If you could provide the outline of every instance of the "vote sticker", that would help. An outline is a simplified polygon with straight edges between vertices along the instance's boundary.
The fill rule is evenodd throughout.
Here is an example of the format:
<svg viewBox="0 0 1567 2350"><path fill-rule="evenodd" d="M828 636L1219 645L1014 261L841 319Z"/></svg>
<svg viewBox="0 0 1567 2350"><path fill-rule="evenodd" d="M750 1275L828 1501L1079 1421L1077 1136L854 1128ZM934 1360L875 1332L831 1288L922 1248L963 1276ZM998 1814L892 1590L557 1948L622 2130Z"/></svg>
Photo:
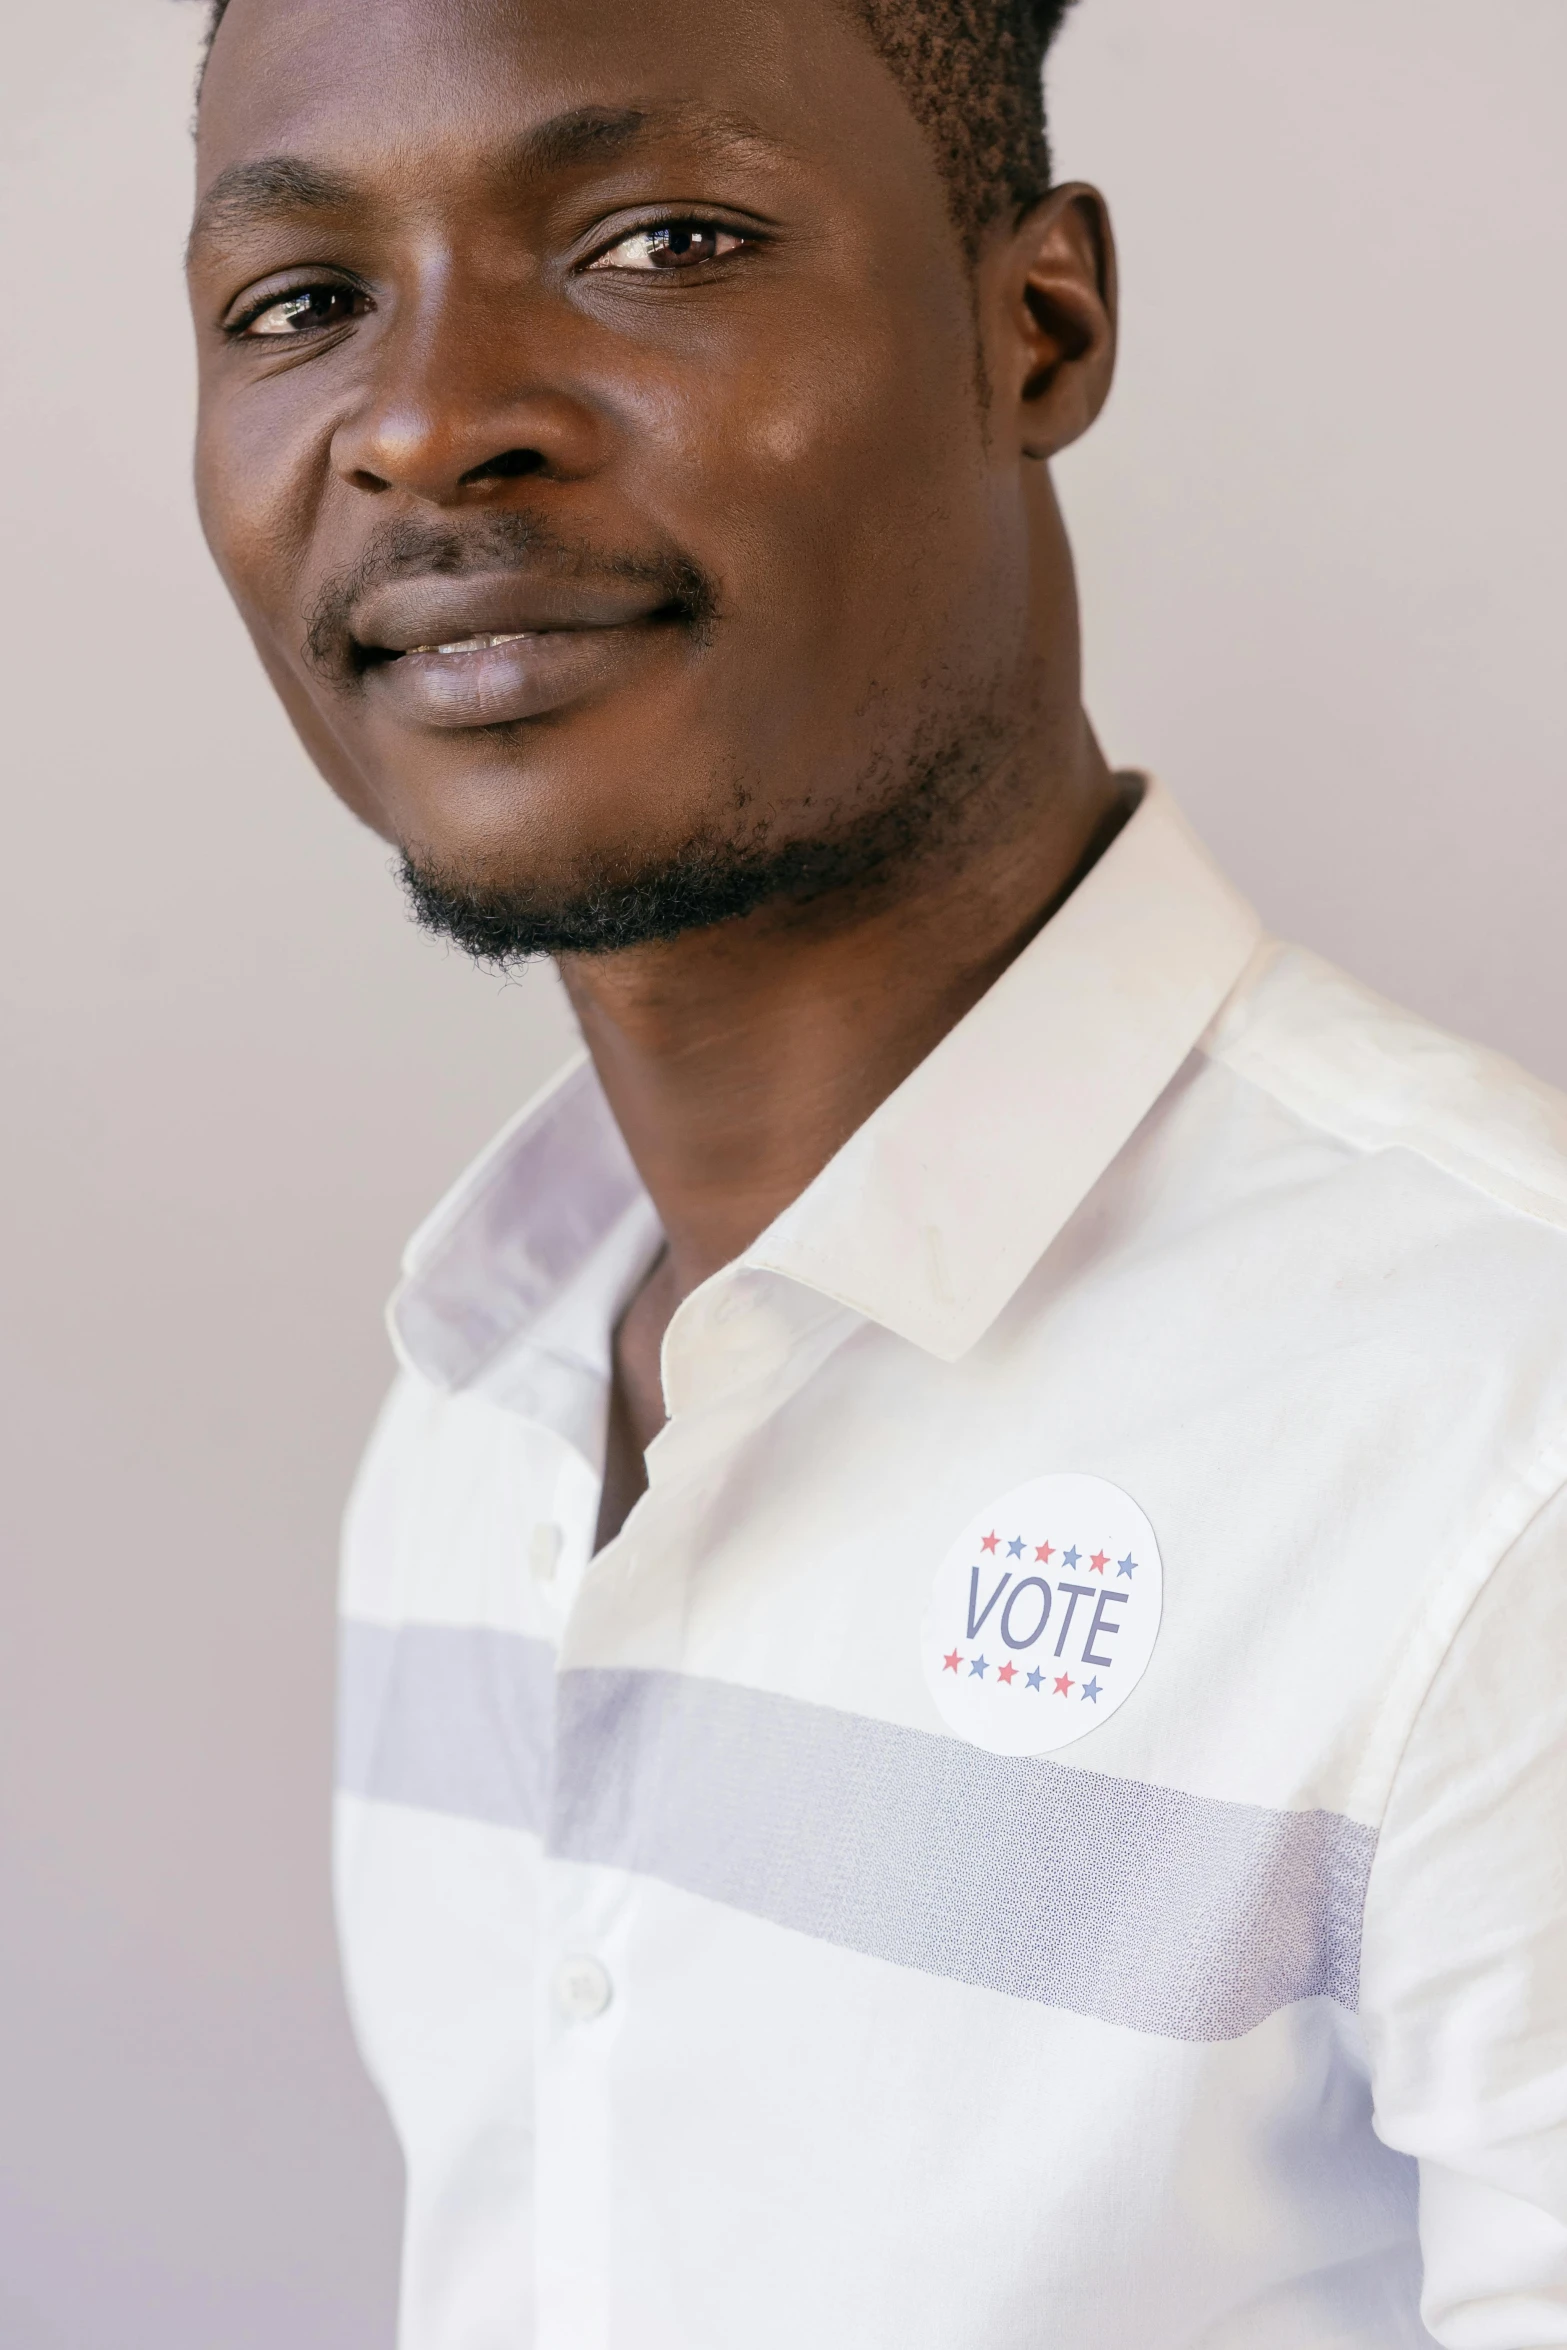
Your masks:
<svg viewBox="0 0 1567 2350"><path fill-rule="evenodd" d="M1037 1478L986 1504L947 1551L935 1579L920 1633L926 1681L943 1719L957 1734L994 1753L1031 1756L1064 1747L1106 1721L1134 1691L1150 1660L1162 1616L1162 1567L1152 1528L1142 1510L1122 1490L1092 1475L1060 1474Z"/></svg>

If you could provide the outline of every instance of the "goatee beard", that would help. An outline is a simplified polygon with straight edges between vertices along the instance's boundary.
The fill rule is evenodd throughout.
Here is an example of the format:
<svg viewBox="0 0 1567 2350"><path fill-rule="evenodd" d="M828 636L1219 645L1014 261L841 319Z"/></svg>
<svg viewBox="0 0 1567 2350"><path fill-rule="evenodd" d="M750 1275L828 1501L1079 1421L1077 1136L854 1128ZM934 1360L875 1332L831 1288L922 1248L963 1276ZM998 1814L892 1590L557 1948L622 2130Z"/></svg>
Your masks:
<svg viewBox="0 0 1567 2350"><path fill-rule="evenodd" d="M407 851L400 875L412 913L422 928L453 941L485 968L506 971L537 957L609 955L735 921L766 907L803 911L837 898L846 914L865 894L887 887L922 857L955 845L954 836L974 821L974 803L987 799L983 786L995 773L1001 746L992 729L983 726L906 767L896 796L871 799L828 835L768 841L697 835L659 861L638 869L588 871L557 891L523 883L498 888Z"/></svg>

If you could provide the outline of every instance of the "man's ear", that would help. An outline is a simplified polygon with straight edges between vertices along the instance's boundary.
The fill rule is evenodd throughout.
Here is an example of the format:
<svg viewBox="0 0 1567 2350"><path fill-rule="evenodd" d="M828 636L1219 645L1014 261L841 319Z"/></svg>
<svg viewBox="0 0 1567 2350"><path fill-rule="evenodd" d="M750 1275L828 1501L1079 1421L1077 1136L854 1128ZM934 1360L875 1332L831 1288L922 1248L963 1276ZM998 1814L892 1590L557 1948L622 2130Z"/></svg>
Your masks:
<svg viewBox="0 0 1567 2350"><path fill-rule="evenodd" d="M1116 250L1103 196L1083 183L1068 183L1056 188L1018 223L992 261L998 272L992 284L1002 303L1001 338L1006 360L993 373L993 397L1013 401L1020 453L1040 460L1051 458L1082 435L1096 419L1108 396L1114 369L1117 332Z"/></svg>

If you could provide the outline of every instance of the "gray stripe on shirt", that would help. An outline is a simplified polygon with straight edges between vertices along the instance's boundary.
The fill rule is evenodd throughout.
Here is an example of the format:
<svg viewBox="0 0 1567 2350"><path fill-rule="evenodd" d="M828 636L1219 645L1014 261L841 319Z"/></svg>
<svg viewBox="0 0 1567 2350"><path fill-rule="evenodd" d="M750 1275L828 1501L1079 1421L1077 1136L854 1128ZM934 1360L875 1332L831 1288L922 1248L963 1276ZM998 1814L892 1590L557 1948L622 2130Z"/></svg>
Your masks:
<svg viewBox="0 0 1567 2350"><path fill-rule="evenodd" d="M510 1827L542 1832L546 1814L554 1708L554 1653L549 1643L492 1628L346 1621L340 1627L338 1691L337 1785L346 1792Z"/></svg>
<svg viewBox="0 0 1567 2350"><path fill-rule="evenodd" d="M1172 2039L1207 2042L1237 2037L1289 2002L1325 1994L1352 2008L1357 2000L1361 1915L1375 1840L1373 1830L1326 1811L1281 1811L1193 1795L1040 1759L999 1757L960 1741L730 1684L651 1672L578 1669L561 1676L549 1848L565 1857L635 1870L805 1934L910 1967Z"/></svg>
<svg viewBox="0 0 1567 2350"><path fill-rule="evenodd" d="M655 1672L574 1668L557 1679L549 1644L495 1629L348 1622L342 1627L338 1784L352 1793L540 1833L561 1858L626 1868L844 1948L1163 2037L1203 2043L1237 2037L1291 2001L1322 1994L1355 2006L1361 1918L1375 1832L1329 1811L1284 1811L1208 1798L1040 1759L999 1757L952 1739L737 1685Z"/></svg>

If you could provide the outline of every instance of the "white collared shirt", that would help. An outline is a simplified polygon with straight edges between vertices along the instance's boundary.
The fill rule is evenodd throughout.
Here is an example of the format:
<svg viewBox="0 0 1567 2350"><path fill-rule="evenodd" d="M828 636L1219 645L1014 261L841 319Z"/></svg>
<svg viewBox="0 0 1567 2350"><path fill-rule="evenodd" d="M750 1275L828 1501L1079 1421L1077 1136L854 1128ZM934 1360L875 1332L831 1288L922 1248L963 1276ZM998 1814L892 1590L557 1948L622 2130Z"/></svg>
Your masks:
<svg viewBox="0 0 1567 2350"><path fill-rule="evenodd" d="M612 1325L660 1242L652 1211L586 1062L520 1116L415 1238L391 1319L403 1367L350 1507L344 1581L337 1887L354 2019L408 2157L402 2350L1383 2350L1567 2345L1567 1105L1512 1067L1393 1010L1304 953L1270 944L1157 787L1048 927L750 1250L681 1304L663 1346L669 1422L649 1451L649 1492L593 1558Z"/></svg>

